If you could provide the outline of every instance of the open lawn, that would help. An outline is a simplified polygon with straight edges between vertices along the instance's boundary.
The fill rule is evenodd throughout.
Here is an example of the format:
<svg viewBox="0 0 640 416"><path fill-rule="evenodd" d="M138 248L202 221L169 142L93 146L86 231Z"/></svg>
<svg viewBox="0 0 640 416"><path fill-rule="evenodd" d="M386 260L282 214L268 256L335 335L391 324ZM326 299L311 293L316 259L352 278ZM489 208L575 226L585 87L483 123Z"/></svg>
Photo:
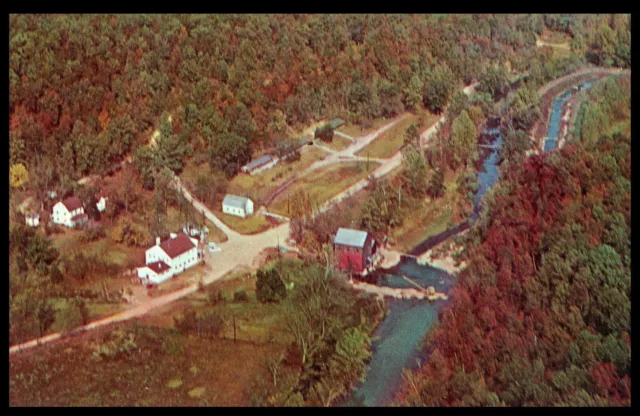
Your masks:
<svg viewBox="0 0 640 416"><path fill-rule="evenodd" d="M336 130L343 133L356 139L367 134L371 133L381 127L385 124L389 122L389 119L381 118L373 121L372 127L364 128L360 125L352 124L346 124Z"/></svg>
<svg viewBox="0 0 640 416"><path fill-rule="evenodd" d="M253 234L258 233L270 228L270 224L262 214L253 213L255 214L246 218L242 218L224 213L218 210L214 210L215 215L229 227L241 234Z"/></svg>
<svg viewBox="0 0 640 416"><path fill-rule="evenodd" d="M402 146L404 142L404 135L406 130L412 123L416 123L422 115L424 121L420 131L423 131L433 124L439 117L427 111L425 111L420 114L411 114L391 128L387 130L377 137L374 141L357 153L357 155L365 157L368 155L372 158L388 158L394 155Z"/></svg>
<svg viewBox="0 0 640 416"><path fill-rule="evenodd" d="M91 242L85 242L81 241L83 230L65 229L63 234L53 234L50 236L53 246L58 249L60 253L69 253L74 250L78 250L88 254L94 254L113 263L123 266L126 266L137 259L136 249L115 242L108 236L110 229L106 229L107 236Z"/></svg>
<svg viewBox="0 0 640 416"><path fill-rule="evenodd" d="M409 203L412 205L402 208L405 214L402 226L392 231L390 236L395 242L395 249L401 252L406 252L421 242L430 237L438 234L444 231L456 223L461 215L459 206L461 197L457 192L456 173L452 171L447 171L445 178L446 194L441 198L433 200L428 198L421 201L413 201Z"/></svg>
<svg viewBox="0 0 640 416"><path fill-rule="evenodd" d="M322 159L326 156L326 152L315 148L310 148L301 154L300 160L290 163L286 162L280 163L271 169L267 170L255 175L240 174L233 178L229 185L228 192L247 196L253 200L257 207L263 204L263 201L274 191L297 174L315 162Z"/></svg>
<svg viewBox="0 0 640 416"><path fill-rule="evenodd" d="M366 162L356 162L352 163L340 163L327 166L317 170L292 184L288 189L277 197L268 207L269 211L282 215L287 216L287 196L292 195L296 192L302 190L308 194L313 207L320 206L325 202L360 180L368 176L369 173L366 168Z"/></svg>

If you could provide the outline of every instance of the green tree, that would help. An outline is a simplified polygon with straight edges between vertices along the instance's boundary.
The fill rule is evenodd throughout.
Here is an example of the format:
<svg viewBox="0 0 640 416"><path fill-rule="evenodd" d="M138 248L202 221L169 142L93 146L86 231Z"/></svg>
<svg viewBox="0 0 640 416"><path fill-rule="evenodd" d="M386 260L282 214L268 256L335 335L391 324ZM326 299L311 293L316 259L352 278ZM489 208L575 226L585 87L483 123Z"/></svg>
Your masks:
<svg viewBox="0 0 640 416"><path fill-rule="evenodd" d="M395 188L385 179L376 184L372 193L362 206L361 225L367 230L377 233L385 233L391 228L401 225L402 221L402 216L400 208L400 190Z"/></svg>
<svg viewBox="0 0 640 416"><path fill-rule="evenodd" d="M405 168L403 171L403 175L406 180L410 195L417 198L423 197L427 190L428 166L423 154L419 149L413 146L408 146L403 152L403 157L405 164Z"/></svg>
<svg viewBox="0 0 640 416"><path fill-rule="evenodd" d="M56 318L55 310L52 306L48 304L46 300L40 300L35 310L35 318L37 325L39 336L43 336L46 332L53 324Z"/></svg>
<svg viewBox="0 0 640 416"><path fill-rule="evenodd" d="M479 80L478 91L482 93L489 93L494 100L501 94L502 94L508 85L508 77L506 72L502 66L498 67L490 66L480 75Z"/></svg>
<svg viewBox="0 0 640 416"><path fill-rule="evenodd" d="M409 144L419 145L420 135L420 133L416 124L412 123L413 124L409 125L405 131L404 136L404 146L411 145Z"/></svg>
<svg viewBox="0 0 640 416"><path fill-rule="evenodd" d="M240 169L243 166L250 161L251 154L247 139L236 134L232 133L226 133L215 137L210 150L210 163L211 167L218 169L226 174L228 178L233 177Z"/></svg>
<svg viewBox="0 0 640 416"><path fill-rule="evenodd" d="M286 297L286 288L277 269L273 268L265 271L261 270L258 270L256 284L256 299L262 303L277 302Z"/></svg>
<svg viewBox="0 0 640 416"><path fill-rule="evenodd" d="M445 64L443 65L439 65L426 74L422 95L424 105L433 112L441 113L448 102L450 97L454 90L456 81L456 77L448 66Z"/></svg>
<svg viewBox="0 0 640 416"><path fill-rule="evenodd" d="M335 351L329 361L331 374L337 382L341 384L346 388L351 388L358 381L364 380L364 376L366 369L366 365L371 356L369 349L372 341L368 335L357 328L347 328L341 335L336 345Z"/></svg>
<svg viewBox="0 0 640 416"><path fill-rule="evenodd" d="M476 127L473 122L469 117L466 111L464 111L452 122L451 145L453 152L453 166L456 167L463 163L467 165L469 161L477 159L476 141L477 135Z"/></svg>
<svg viewBox="0 0 640 416"><path fill-rule="evenodd" d="M435 198L439 198L443 196L445 192L444 177L444 170L441 168L436 168L429 181L427 192L430 197Z"/></svg>

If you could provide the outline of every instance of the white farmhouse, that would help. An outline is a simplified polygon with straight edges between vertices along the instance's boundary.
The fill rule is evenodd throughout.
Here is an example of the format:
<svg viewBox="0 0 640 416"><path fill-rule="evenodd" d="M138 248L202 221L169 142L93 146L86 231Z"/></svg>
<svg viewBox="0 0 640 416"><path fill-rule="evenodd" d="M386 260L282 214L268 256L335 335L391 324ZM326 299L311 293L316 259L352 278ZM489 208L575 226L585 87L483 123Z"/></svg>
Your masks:
<svg viewBox="0 0 640 416"><path fill-rule="evenodd" d="M106 200L109 198L100 192L95 195L96 202L96 206L99 212L103 212L106 208Z"/></svg>
<svg viewBox="0 0 640 416"><path fill-rule="evenodd" d="M197 240L189 237L187 234L182 233L178 235L171 233L171 237L163 242L161 242L159 237L156 238L156 245L146 250L145 257L145 266L137 268L138 276L141 280L143 284L159 284L195 265L198 263Z"/></svg>
<svg viewBox="0 0 640 416"><path fill-rule="evenodd" d="M224 199L222 203L223 213L238 216L244 218L253 214L253 202L249 198L237 196L235 195L227 194Z"/></svg>
<svg viewBox="0 0 640 416"><path fill-rule="evenodd" d="M53 210L52 221L56 224L67 226L72 228L80 224L86 223L88 219L88 215L84 213L84 208L81 200L75 196L71 196L62 201L59 202L53 206Z"/></svg>
<svg viewBox="0 0 640 416"><path fill-rule="evenodd" d="M29 226L34 227L40 226L39 225L39 214L34 212L32 212L25 215L26 224Z"/></svg>

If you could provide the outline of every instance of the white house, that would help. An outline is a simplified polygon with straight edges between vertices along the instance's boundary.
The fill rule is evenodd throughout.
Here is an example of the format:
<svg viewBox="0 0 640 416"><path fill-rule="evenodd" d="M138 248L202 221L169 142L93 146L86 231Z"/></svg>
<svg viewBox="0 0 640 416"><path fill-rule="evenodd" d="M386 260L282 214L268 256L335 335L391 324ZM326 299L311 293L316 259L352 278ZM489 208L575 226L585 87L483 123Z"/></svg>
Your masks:
<svg viewBox="0 0 640 416"><path fill-rule="evenodd" d="M106 200L109 198L104 195L101 192L95 195L96 202L96 206L99 212L103 212L106 208Z"/></svg>
<svg viewBox="0 0 640 416"><path fill-rule="evenodd" d="M244 218L253 214L253 202L249 198L237 196L235 195L227 194L224 199L222 203L223 213L238 216Z"/></svg>
<svg viewBox="0 0 640 416"><path fill-rule="evenodd" d="M143 284L159 284L189 268L197 264L198 262L197 240L190 237L182 232L181 234L171 234L170 238L161 243L159 236L156 239L156 245L145 251L145 266L137 268L138 276L141 280Z"/></svg>
<svg viewBox="0 0 640 416"><path fill-rule="evenodd" d="M39 214L34 212L32 212L25 215L26 224L32 227L36 227L39 226Z"/></svg>
<svg viewBox="0 0 640 416"><path fill-rule="evenodd" d="M52 221L56 224L67 226L72 228L80 224L86 223L88 219L88 215L84 213L84 208L81 200L75 196L71 196L62 201L59 202L54 205L53 210Z"/></svg>

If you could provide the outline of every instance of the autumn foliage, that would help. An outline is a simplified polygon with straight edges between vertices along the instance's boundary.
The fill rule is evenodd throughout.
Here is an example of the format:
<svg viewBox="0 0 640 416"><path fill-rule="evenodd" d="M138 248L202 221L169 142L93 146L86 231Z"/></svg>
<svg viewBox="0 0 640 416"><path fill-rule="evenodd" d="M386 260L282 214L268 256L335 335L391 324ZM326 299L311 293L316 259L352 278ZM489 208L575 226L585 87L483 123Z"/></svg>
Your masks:
<svg viewBox="0 0 640 416"><path fill-rule="evenodd" d="M459 275L459 282L452 292L453 303L441 312L439 325L431 334L425 347L431 354L428 364L409 377L398 399L403 404L435 406L547 406L558 405L581 406L629 406L630 397L630 139L617 133L614 137L603 136L594 144L571 144L549 155L531 157L523 165L508 168L489 203L489 212L481 218L470 240L477 242L469 247L469 267Z"/></svg>

